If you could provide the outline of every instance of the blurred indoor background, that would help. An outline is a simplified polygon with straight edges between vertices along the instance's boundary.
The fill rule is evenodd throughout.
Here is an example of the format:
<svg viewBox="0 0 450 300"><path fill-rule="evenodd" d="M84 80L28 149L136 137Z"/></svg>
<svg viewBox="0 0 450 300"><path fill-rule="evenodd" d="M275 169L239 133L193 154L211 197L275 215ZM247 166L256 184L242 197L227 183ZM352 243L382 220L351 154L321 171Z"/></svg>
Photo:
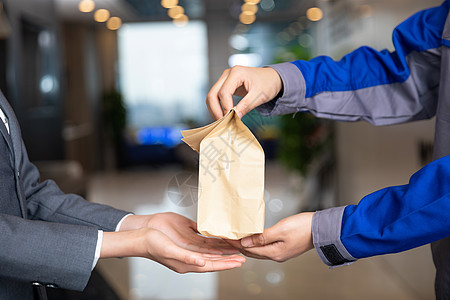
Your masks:
<svg viewBox="0 0 450 300"><path fill-rule="evenodd" d="M336 59L362 45L392 49L391 34L394 27L416 11L441 4L440 0L133 0L0 0L0 87L15 109L30 157L41 169L42 177L55 179L64 191L82 194L90 201L108 204L137 213L172 211L196 219L197 156L180 141L180 130L201 126L211 122L205 104L206 93L225 69L236 65L259 66L328 54ZM364 122L340 123L316 119L305 113L292 116L266 118L252 112L242 119L258 138L266 153L266 226L271 226L284 217L303 211L312 211L333 206L356 203L365 195L383 187L406 183L410 175L430 160L434 127L433 120L395 126L375 127ZM241 268L220 273L179 275L153 262L138 258L101 260L84 294L58 291L49 299L196 299L433 299L434 270L429 245L404 253L361 260L350 266L329 270L313 251L284 263L250 260Z"/></svg>

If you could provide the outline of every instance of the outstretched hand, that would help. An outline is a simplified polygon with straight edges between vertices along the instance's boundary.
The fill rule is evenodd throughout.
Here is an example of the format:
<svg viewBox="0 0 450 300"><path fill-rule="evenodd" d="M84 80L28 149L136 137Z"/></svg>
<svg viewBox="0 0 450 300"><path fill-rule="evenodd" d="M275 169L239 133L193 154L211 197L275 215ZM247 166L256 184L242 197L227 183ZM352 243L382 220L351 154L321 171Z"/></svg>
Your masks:
<svg viewBox="0 0 450 300"><path fill-rule="evenodd" d="M265 103L275 98L282 88L282 81L278 73L273 69L269 67L265 68L258 68L250 67L236 66L232 68L225 70L219 79L212 87L207 96L206 102L210 115L216 120L224 116L229 110L233 108L233 95L244 97L235 107L236 111L241 118L247 113L256 107Z"/></svg>
<svg viewBox="0 0 450 300"><path fill-rule="evenodd" d="M254 258L265 259L270 259L278 262L282 262L300 255L308 251L313 248L312 237L312 218L314 213L308 212L291 216L282 220L273 226L264 230L263 234L256 234L245 238L239 241L231 240L226 241L238 249L245 255Z"/></svg>
<svg viewBox="0 0 450 300"><path fill-rule="evenodd" d="M147 228L156 229L163 233L177 245L182 248L196 252L214 254L235 254L240 252L221 239L213 238L209 238L199 235L197 228L197 224L193 221L181 215L174 213L169 212L165 213L160 213L152 215L134 215L126 217L119 231L133 230L141 228Z"/></svg>
<svg viewBox="0 0 450 300"><path fill-rule="evenodd" d="M103 239L100 256L101 258L120 257L144 257L155 261L179 273L196 272L208 272L225 270L239 267L245 262L245 258L238 255L224 256L220 255L194 252L177 246L168 236L158 230L149 228L140 228L142 229L119 232L105 232Z"/></svg>

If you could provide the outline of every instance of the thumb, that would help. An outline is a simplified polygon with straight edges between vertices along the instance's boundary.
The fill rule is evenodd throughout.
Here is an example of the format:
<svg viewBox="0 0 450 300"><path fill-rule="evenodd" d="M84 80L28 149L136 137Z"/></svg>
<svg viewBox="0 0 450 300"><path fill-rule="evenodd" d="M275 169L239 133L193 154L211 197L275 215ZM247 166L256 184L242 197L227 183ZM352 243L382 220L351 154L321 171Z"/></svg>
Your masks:
<svg viewBox="0 0 450 300"><path fill-rule="evenodd" d="M266 95L261 91L257 92L259 91L250 90L247 95L243 98L241 100L236 106L235 109L239 116L241 118L249 112L258 106L270 100Z"/></svg>
<svg viewBox="0 0 450 300"><path fill-rule="evenodd" d="M253 109L255 107L251 107L251 105L255 103L254 99L250 98L251 94L247 94L247 96L242 99L236 106L235 109L239 117L240 118L241 118Z"/></svg>
<svg viewBox="0 0 450 300"><path fill-rule="evenodd" d="M256 234L245 238L241 240L241 245L246 248L251 247L259 247L267 245L277 241L277 236L276 236L271 228L267 228L264 232L260 234Z"/></svg>

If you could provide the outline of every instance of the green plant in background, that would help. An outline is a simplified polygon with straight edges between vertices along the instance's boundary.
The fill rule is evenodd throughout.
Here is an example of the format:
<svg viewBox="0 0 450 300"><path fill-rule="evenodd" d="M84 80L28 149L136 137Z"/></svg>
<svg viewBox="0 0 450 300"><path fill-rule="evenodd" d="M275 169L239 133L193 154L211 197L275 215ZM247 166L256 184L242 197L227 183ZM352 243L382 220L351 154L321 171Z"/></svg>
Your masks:
<svg viewBox="0 0 450 300"><path fill-rule="evenodd" d="M116 146L120 143L123 132L126 126L126 116L127 114L125 105L121 94L115 90L103 93L102 100L102 111L103 123L108 135L108 137Z"/></svg>
<svg viewBox="0 0 450 300"><path fill-rule="evenodd" d="M286 115L279 118L280 134L278 152L278 156L281 162L290 169L298 171L303 175L307 174L311 165L315 160L328 151L332 151L333 144L332 135L332 126L329 121L323 120L315 117L311 114L306 112L303 112L292 115ZM295 45L287 48L282 52L278 54L275 63L277 63L299 59L308 60L310 57L308 50L299 45Z"/></svg>
<svg viewBox="0 0 450 300"><path fill-rule="evenodd" d="M290 169L298 170L302 175L306 175L312 162L327 151L331 150L333 143L330 129L326 121L319 119L308 113L299 113L294 116L289 115L283 116L280 120L281 131L280 135L279 160Z"/></svg>

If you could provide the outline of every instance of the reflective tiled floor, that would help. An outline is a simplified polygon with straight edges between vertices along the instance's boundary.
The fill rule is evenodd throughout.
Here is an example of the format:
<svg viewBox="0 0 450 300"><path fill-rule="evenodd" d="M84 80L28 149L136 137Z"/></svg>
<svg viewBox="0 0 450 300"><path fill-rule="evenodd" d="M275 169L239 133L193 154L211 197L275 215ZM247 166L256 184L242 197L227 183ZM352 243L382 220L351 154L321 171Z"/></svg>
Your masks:
<svg viewBox="0 0 450 300"><path fill-rule="evenodd" d="M320 260L314 251L281 264L269 261L248 260L242 268L219 273L179 275L153 262L138 258L128 259L112 259L100 261L99 268L123 299L137 300L158 299L216 299L220 300L261 299L393 299L434 299L433 286L434 273L429 246L425 246L405 253L360 260L349 267L342 267L330 270ZM98 174L90 182L88 198L92 201L107 204L139 214L173 211L194 219L196 214L196 206L192 205L192 198L177 199L167 193L169 184L174 177L186 175L185 171L175 168L165 168L158 170L143 170ZM296 180L275 164L269 164L266 168L266 227L285 217L298 212L302 204L294 187ZM189 186L184 191L189 194Z"/></svg>

